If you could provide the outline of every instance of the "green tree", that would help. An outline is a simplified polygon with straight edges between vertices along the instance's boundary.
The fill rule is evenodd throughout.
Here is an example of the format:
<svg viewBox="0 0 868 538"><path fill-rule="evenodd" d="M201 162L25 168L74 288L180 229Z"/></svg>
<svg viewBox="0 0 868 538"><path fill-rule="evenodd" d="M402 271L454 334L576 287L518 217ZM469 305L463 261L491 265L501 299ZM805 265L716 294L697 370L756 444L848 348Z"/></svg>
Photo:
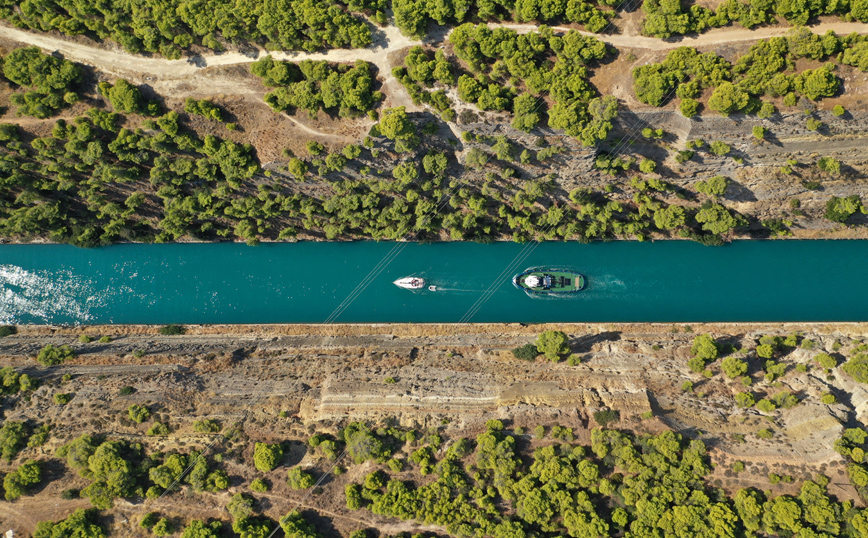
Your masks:
<svg viewBox="0 0 868 538"><path fill-rule="evenodd" d="M63 345L55 347L54 345L48 344L40 350L37 356L37 361L44 366L51 366L60 364L67 360L72 360L75 356L75 352L69 345Z"/></svg>
<svg viewBox="0 0 868 538"><path fill-rule="evenodd" d="M140 424L145 421L149 419L151 415L150 410L145 406L137 404L132 404L128 409L128 413L129 419L135 422Z"/></svg>
<svg viewBox="0 0 868 538"><path fill-rule="evenodd" d="M294 467L288 470L288 481L287 483L290 488L294 490L307 489L314 485L314 480L313 475L297 467Z"/></svg>
<svg viewBox="0 0 868 538"><path fill-rule="evenodd" d="M749 101L749 94L741 88L730 82L724 81L719 84L714 90L709 100L708 105L710 109L719 112L721 115L726 116L745 108Z"/></svg>
<svg viewBox="0 0 868 538"><path fill-rule="evenodd" d="M199 520L191 520L187 527L181 532L181 538L218 538L221 536L222 524L220 521L212 521L209 525Z"/></svg>
<svg viewBox="0 0 868 538"><path fill-rule="evenodd" d="M254 462L257 469L263 472L268 472L274 469L279 463L283 457L283 450L280 444L272 444L257 442L254 447Z"/></svg>
<svg viewBox="0 0 868 538"><path fill-rule="evenodd" d="M93 509L78 509L64 519L56 522L42 521L38 523L33 533L33 538L64 538L68 537L83 538L104 538L108 535L105 530L99 523L99 514L97 510Z"/></svg>
<svg viewBox="0 0 868 538"><path fill-rule="evenodd" d="M748 370L748 365L744 360L731 356L723 359L721 363L721 368L728 377L732 379L743 376Z"/></svg>
<svg viewBox="0 0 868 538"><path fill-rule="evenodd" d="M748 408L754 406L756 402L755 398L753 394L749 392L739 392L735 397L736 404L744 408Z"/></svg>
<svg viewBox="0 0 868 538"><path fill-rule="evenodd" d="M568 336L564 332L560 331L549 330L542 333L537 337L536 343L537 349L540 354L545 354L547 358L553 362L557 362L561 356L570 352Z"/></svg>
<svg viewBox="0 0 868 538"><path fill-rule="evenodd" d="M834 222L845 223L851 216L857 212L865 212L861 199L857 194L843 198L832 196L827 202L826 207L825 218Z"/></svg>
<svg viewBox="0 0 868 538"><path fill-rule="evenodd" d="M25 494L30 486L38 484L41 479L41 466L39 461L29 460L19 466L16 470L6 474L4 478L3 486L5 493L5 497L7 501L13 501Z"/></svg>
<svg viewBox="0 0 868 538"><path fill-rule="evenodd" d="M719 348L714 338L708 334L700 334L695 337L691 348L691 352L695 358L697 358L707 362L712 361L718 358Z"/></svg>
<svg viewBox="0 0 868 538"><path fill-rule="evenodd" d="M704 181L696 181L696 190L709 196L720 197L725 193L726 189L729 184L730 180L724 176L718 175Z"/></svg>

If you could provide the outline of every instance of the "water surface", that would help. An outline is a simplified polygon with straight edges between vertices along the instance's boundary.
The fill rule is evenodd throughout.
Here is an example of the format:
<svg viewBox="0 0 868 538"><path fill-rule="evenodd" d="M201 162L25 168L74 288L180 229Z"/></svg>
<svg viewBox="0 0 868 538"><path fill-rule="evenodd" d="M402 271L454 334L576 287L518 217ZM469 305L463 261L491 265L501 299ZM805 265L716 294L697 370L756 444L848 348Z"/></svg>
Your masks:
<svg viewBox="0 0 868 538"><path fill-rule="evenodd" d="M189 323L408 322L530 322L833 321L868 320L868 241L739 241L723 247L707 247L688 241L662 241L653 243L623 242L585 244L558 242L524 245L512 243L478 244L474 243L396 244L383 242L266 244L255 247L231 243L212 244L120 245L96 249L81 249L64 245L0 245L0 324ZM529 266L570 266L586 275L588 288L571 299L533 299L511 286L511 276ZM409 274L421 275L442 289L438 292L401 290L390 283ZM357 289L370 270L383 260L380 272Z"/></svg>

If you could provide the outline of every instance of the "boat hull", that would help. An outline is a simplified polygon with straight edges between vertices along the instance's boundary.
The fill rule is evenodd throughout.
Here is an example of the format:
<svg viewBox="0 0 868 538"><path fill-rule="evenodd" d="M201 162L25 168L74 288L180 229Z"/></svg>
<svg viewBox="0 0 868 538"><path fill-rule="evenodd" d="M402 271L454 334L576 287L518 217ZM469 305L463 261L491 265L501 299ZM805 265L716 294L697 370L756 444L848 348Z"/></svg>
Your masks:
<svg viewBox="0 0 868 538"><path fill-rule="evenodd" d="M513 279L514 286L530 294L563 295L576 293L584 289L586 283L583 274L563 269L549 268L535 268L516 275Z"/></svg>
<svg viewBox="0 0 868 538"><path fill-rule="evenodd" d="M392 282L397 286L404 289L414 290L425 289L426 283L424 279L416 277L405 277Z"/></svg>

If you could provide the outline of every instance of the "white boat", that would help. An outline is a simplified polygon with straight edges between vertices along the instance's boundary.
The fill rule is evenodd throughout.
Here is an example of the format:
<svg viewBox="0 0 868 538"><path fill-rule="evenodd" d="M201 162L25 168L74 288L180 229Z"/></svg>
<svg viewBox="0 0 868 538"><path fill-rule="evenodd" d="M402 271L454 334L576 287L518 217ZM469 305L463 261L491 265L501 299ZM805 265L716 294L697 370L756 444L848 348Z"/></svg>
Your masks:
<svg viewBox="0 0 868 538"><path fill-rule="evenodd" d="M401 288L413 290L422 289L426 286L425 280L423 278L415 277L405 277L392 282L397 286Z"/></svg>

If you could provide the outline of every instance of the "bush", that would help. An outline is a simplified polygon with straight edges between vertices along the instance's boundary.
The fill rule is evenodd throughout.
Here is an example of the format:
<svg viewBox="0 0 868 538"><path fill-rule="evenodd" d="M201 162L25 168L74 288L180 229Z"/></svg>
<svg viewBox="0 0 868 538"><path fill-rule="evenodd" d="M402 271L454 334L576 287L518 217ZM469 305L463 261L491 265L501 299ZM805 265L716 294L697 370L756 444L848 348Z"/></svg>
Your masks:
<svg viewBox="0 0 868 538"><path fill-rule="evenodd" d="M63 363L64 361L73 359L76 355L73 349L67 345L63 345L56 347L50 344L42 348L37 355L37 361L44 366L48 366L57 365Z"/></svg>
<svg viewBox="0 0 868 538"><path fill-rule="evenodd" d="M194 431L201 433L215 433L220 431L220 424L212 419L206 419L199 421L195 421L193 425Z"/></svg>
<svg viewBox="0 0 868 538"><path fill-rule="evenodd" d="M73 398L73 394L69 393L54 393L53 398L54 402L59 405L66 405Z"/></svg>
<svg viewBox="0 0 868 538"><path fill-rule="evenodd" d="M0 338L9 336L17 334L17 327L13 325L0 325Z"/></svg>
<svg viewBox="0 0 868 538"><path fill-rule="evenodd" d="M280 462L283 457L283 450L281 444L271 444L256 442L254 449L254 462L257 469L263 472L268 472L274 469Z"/></svg>
<svg viewBox="0 0 868 538"><path fill-rule="evenodd" d="M838 104L840 105L835 105L832 110L832 114L837 117L843 116L846 112L845 108L842 105Z"/></svg>
<svg viewBox="0 0 868 538"><path fill-rule="evenodd" d="M304 471L298 467L292 467L287 474L288 478L287 485L294 490L306 489L312 487L315 482L312 474Z"/></svg>
<svg viewBox="0 0 868 538"><path fill-rule="evenodd" d="M691 348L691 352L695 358L701 359L704 361L713 361L718 357L719 351L718 345L712 336L708 334L702 334L695 337Z"/></svg>
<svg viewBox="0 0 868 538"><path fill-rule="evenodd" d="M756 402L755 398L753 394L749 392L741 392L735 396L736 404L743 408L748 408L754 406Z"/></svg>
<svg viewBox="0 0 868 538"><path fill-rule="evenodd" d="M269 487L263 480L257 478L252 480L250 484L250 489L255 492L259 492L260 493L268 491Z"/></svg>
<svg viewBox="0 0 868 538"><path fill-rule="evenodd" d="M718 197L724 194L729 183L729 179L723 176L719 175L711 178L705 181L696 181L696 190L701 193L711 196Z"/></svg>
<svg viewBox="0 0 868 538"><path fill-rule="evenodd" d="M166 436L170 434L169 429L167 425L163 423L159 422L154 422L151 426L146 433L149 436Z"/></svg>
<svg viewBox="0 0 868 538"><path fill-rule="evenodd" d="M828 369L833 368L837 366L837 359L830 355L825 353L821 353L814 357L814 360L819 363L821 367Z"/></svg>
<svg viewBox="0 0 868 538"><path fill-rule="evenodd" d="M593 415L594 420L603 428L606 428L608 424L612 422L616 422L620 420L620 415L619 411L607 409L594 412Z"/></svg>
<svg viewBox="0 0 868 538"><path fill-rule="evenodd" d="M31 460L21 464L15 471L5 474L3 485L5 492L5 497L7 501L13 501L25 494L29 487L39 483L42 477L40 463L36 461Z"/></svg>
<svg viewBox="0 0 868 538"><path fill-rule="evenodd" d="M514 357L521 360L530 361L534 360L540 353L539 352L536 344L529 343L512 350L512 353Z"/></svg>
<svg viewBox="0 0 868 538"><path fill-rule="evenodd" d="M184 334L186 331L186 327L179 325L172 324L163 326L158 329L159 334L167 336Z"/></svg>
<svg viewBox="0 0 868 538"><path fill-rule="evenodd" d="M128 409L128 413L129 419L135 422L140 424L149 419L151 415L150 411L147 407L137 404L132 404Z"/></svg>
<svg viewBox="0 0 868 538"><path fill-rule="evenodd" d="M769 400L764 398L760 400L756 403L756 408L761 411L765 413L770 413L776 411L777 407L774 403Z"/></svg>
<svg viewBox="0 0 868 538"><path fill-rule="evenodd" d="M721 367L723 371L729 378L733 379L744 375L748 370L748 365L745 361L735 357L726 357L721 363Z"/></svg>
<svg viewBox="0 0 868 538"><path fill-rule="evenodd" d="M710 149L711 153L720 156L727 155L731 151L731 147L725 143L720 141L713 141L710 145Z"/></svg>
<svg viewBox="0 0 868 538"><path fill-rule="evenodd" d="M68 537L83 538L105 538L107 535L106 531L99 523L100 519L98 510L94 509L78 509L65 519L56 522L42 521L38 523L33 534L33 538L64 538Z"/></svg>
<svg viewBox="0 0 868 538"><path fill-rule="evenodd" d="M849 375L858 382L863 383L868 383L868 355L862 353L858 353L849 359L842 367L843 371Z"/></svg>
<svg viewBox="0 0 868 538"><path fill-rule="evenodd" d="M832 197L827 201L825 217L830 220L835 222L844 223L854 214L860 211L865 212L861 199L858 195L853 195L845 198Z"/></svg>

